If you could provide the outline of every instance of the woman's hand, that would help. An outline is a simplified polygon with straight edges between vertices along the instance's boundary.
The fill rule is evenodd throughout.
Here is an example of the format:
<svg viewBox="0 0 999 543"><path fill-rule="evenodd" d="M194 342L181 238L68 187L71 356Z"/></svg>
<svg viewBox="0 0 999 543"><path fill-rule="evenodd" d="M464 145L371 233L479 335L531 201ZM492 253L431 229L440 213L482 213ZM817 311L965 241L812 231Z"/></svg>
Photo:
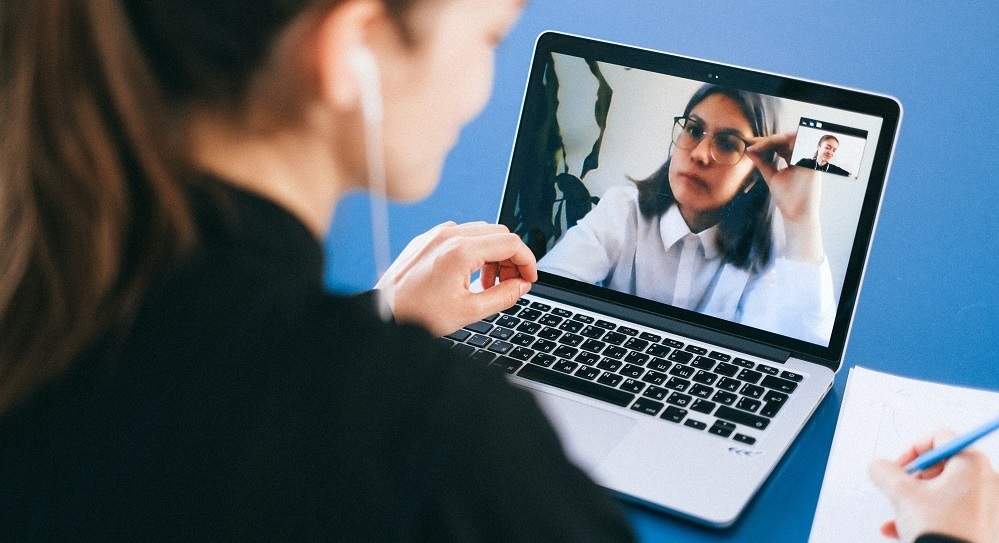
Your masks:
<svg viewBox="0 0 999 543"><path fill-rule="evenodd" d="M820 212L821 176L819 172L810 169L795 167L778 168L767 158L775 153L789 164L796 137L795 133L785 133L766 137L753 138L746 152L762 175L769 188L775 204L779 210L784 221L787 241L784 251L784 256L800 261L818 263L826 257L821 237Z"/></svg>
<svg viewBox="0 0 999 543"><path fill-rule="evenodd" d="M914 445L895 461L877 460L869 468L870 475L876 486L886 493L894 509L896 518L883 524L880 530L884 536L910 542L922 534L935 533L967 540L976 543L999 542L999 473L993 470L987 457L979 451L968 449L946 461L916 475L907 474L903 467L919 455L953 438L953 433L943 431Z"/></svg>
<svg viewBox="0 0 999 543"><path fill-rule="evenodd" d="M450 222L438 226L414 239L381 278L375 288L382 291L397 322L419 324L437 336L445 335L475 321L512 306L530 287L537 278L536 258L518 236L509 232L505 226L481 222L458 225ZM480 279L484 290L475 293L471 289L471 274L481 269Z"/></svg>

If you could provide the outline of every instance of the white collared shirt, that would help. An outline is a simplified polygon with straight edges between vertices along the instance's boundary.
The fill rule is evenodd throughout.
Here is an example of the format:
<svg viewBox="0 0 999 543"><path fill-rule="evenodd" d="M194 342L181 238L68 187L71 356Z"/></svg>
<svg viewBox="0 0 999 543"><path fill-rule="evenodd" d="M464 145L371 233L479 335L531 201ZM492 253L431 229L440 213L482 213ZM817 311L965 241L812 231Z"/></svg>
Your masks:
<svg viewBox="0 0 999 543"><path fill-rule="evenodd" d="M644 218L638 208L636 186L626 185L607 189L597 206L564 235L538 263L540 270L634 295L824 345L828 343L835 314L831 274L828 263L807 264L771 255L771 264L762 270L751 272L723 262L717 246L718 226L693 234L674 204L657 221Z"/></svg>

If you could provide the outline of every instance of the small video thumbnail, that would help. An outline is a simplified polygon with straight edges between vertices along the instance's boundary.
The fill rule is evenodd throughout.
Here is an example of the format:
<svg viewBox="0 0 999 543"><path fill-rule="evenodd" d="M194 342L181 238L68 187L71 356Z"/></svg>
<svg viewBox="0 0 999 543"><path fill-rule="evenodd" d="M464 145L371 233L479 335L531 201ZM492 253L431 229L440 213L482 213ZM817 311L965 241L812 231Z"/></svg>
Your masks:
<svg viewBox="0 0 999 543"><path fill-rule="evenodd" d="M860 170L868 135L868 131L819 120L801 117L798 126L797 134L791 160L792 165L808 168L835 175L856 179Z"/></svg>

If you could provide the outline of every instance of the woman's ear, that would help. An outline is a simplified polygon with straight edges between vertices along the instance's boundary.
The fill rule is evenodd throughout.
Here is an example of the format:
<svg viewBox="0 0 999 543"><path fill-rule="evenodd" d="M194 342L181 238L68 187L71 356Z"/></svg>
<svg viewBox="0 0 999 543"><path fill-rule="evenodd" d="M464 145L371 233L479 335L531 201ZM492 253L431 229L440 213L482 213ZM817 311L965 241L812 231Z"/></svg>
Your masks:
<svg viewBox="0 0 999 543"><path fill-rule="evenodd" d="M372 34L388 18L385 9L378 0L348 0L323 11L308 42L309 55L313 60L313 66L319 98L338 110L354 110L359 109L372 76L378 77L376 55L372 51Z"/></svg>

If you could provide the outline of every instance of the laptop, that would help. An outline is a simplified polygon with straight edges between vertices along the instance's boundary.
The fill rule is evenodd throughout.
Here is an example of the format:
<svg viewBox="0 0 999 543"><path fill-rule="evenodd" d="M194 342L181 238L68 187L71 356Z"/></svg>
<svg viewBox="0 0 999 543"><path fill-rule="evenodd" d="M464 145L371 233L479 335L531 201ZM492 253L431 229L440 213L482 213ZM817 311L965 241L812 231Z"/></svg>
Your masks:
<svg viewBox="0 0 999 543"><path fill-rule="evenodd" d="M444 341L473 360L503 369L516 384L533 391L562 439L568 455L600 484L624 499L715 527L732 525L777 464L828 391L842 363L901 118L901 105L892 97L550 31L537 40L498 220L521 236L539 259L540 281L514 307L454 333ZM808 187L811 223L782 210L769 185L782 175ZM756 154L774 169L769 181L748 157L751 138L770 135L780 144Z"/></svg>

